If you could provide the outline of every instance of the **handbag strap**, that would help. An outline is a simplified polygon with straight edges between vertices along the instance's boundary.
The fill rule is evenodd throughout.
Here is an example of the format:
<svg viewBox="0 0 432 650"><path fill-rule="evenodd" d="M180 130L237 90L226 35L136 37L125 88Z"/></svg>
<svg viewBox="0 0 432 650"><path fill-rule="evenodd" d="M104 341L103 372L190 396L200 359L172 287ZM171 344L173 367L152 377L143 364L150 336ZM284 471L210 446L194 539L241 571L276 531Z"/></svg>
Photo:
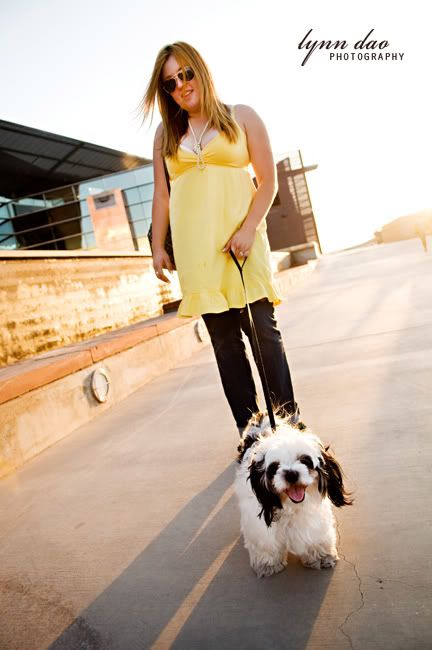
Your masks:
<svg viewBox="0 0 432 650"><path fill-rule="evenodd" d="M256 329L254 325L253 318L247 296L246 288L243 275L243 268L248 258L245 258L241 266L231 249L230 254L236 265L240 273L241 280L244 288L245 297L247 310L249 315L250 327L252 335L252 344L262 380L262 385L269 418L271 427L274 432L276 430L276 426L268 383L263 362Z"/></svg>
<svg viewBox="0 0 432 650"><path fill-rule="evenodd" d="M168 193L169 195L170 193L170 179L166 164L165 159L166 158L163 158L163 162L165 175L167 185Z"/></svg>

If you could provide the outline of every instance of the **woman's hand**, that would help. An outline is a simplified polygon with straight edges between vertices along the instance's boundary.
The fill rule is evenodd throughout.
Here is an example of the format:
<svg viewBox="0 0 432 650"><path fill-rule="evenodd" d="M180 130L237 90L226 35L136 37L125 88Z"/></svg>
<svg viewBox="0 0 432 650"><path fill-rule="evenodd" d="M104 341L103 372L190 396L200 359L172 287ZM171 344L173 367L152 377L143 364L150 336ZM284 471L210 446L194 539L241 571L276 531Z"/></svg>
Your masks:
<svg viewBox="0 0 432 650"><path fill-rule="evenodd" d="M171 272L175 270L175 268L172 263L168 254L165 249L161 249L153 252L153 267L156 275L158 279L168 283L172 282L165 274L163 270L165 268Z"/></svg>
<svg viewBox="0 0 432 650"><path fill-rule="evenodd" d="M245 258L249 255L250 251L255 239L256 232L255 228L248 226L245 223L229 240L224 246L223 251L224 252L232 251L236 257Z"/></svg>

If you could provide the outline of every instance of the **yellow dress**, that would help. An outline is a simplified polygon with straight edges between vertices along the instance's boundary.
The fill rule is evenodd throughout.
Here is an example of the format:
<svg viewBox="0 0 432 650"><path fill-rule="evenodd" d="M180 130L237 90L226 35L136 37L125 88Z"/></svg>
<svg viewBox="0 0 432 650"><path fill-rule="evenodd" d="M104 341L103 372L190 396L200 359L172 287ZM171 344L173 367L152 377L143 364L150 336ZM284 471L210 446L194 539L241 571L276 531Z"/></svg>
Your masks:
<svg viewBox="0 0 432 650"><path fill-rule="evenodd" d="M170 223L177 270L183 297L178 310L178 317L198 316L205 313L216 313L245 306L245 295L239 271L229 253L222 253L223 246L241 225L247 215L256 190L247 168L250 163L246 135L238 124L239 135L236 142L232 143L222 134L215 135L203 149L203 156L206 166L204 170L197 169L196 156L191 150L179 145L177 158L167 157L166 162L171 184L170 205ZM281 299L272 279L270 252L265 219L257 230L256 236L243 270L248 300L250 303L266 297L274 304L279 304Z"/></svg>

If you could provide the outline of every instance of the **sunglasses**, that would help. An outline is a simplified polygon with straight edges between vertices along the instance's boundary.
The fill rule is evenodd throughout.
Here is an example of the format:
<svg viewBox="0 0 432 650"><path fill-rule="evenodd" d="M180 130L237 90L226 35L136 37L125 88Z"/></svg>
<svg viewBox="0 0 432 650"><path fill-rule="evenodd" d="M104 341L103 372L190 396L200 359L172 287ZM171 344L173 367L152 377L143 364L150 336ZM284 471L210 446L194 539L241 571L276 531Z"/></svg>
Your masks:
<svg viewBox="0 0 432 650"><path fill-rule="evenodd" d="M180 71L175 75L164 81L163 80L162 86L165 92L172 94L176 90L177 86L177 78L182 82L190 81L194 78L195 74L193 70L189 67L185 67L184 72Z"/></svg>

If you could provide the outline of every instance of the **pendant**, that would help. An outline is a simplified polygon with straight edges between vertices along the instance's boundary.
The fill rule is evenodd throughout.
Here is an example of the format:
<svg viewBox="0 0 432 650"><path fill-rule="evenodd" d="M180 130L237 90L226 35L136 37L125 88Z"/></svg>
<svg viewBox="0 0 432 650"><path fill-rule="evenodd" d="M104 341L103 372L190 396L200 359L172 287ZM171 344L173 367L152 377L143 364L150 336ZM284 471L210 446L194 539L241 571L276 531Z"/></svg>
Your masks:
<svg viewBox="0 0 432 650"><path fill-rule="evenodd" d="M198 156L200 156L202 152L200 143L198 142L194 144L193 149L194 153Z"/></svg>

